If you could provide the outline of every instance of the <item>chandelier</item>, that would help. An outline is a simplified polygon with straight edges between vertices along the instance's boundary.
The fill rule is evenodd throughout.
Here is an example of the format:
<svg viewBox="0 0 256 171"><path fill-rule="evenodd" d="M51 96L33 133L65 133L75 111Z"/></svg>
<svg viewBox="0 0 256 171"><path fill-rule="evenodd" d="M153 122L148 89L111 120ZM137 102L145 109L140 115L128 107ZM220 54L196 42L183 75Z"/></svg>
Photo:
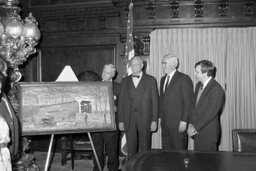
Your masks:
<svg viewBox="0 0 256 171"><path fill-rule="evenodd" d="M18 67L25 62L30 55L36 52L35 46L36 46L41 36L40 31L37 26L38 24L36 20L31 13L23 21L18 13L20 12L19 1L17 0L2 0L0 3L1 18L0 25L0 57L4 59L8 63L9 67L13 69L10 77L12 81L16 82L21 78L21 74Z"/></svg>
<svg viewBox="0 0 256 171"><path fill-rule="evenodd" d="M0 0L0 58L4 60L8 65L11 70L9 75L10 81L10 85L11 89L8 95L13 107L13 108L16 113L18 108L16 82L18 82L22 76L19 70L19 65L23 64L28 58L32 54L36 52L36 46L39 40L41 35L40 31L37 26L38 24L36 20L31 13L22 21L20 14L19 0ZM31 154L27 154L28 144L29 141L24 137L22 153L21 159L14 164L13 168L23 168L23 170L38 171L39 167L34 163L34 158Z"/></svg>

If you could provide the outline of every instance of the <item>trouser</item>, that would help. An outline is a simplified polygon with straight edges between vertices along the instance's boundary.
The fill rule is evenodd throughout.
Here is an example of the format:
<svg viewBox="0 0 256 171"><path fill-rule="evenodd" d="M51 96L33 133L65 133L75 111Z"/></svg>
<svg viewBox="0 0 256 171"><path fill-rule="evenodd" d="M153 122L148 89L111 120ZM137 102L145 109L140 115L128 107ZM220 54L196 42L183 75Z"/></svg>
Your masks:
<svg viewBox="0 0 256 171"><path fill-rule="evenodd" d="M116 171L118 170L119 162L119 131L112 131L108 132L98 132L92 133L92 138L93 142L99 162L101 166L102 169L102 171L105 165L105 150L104 150L106 147L106 151L108 156L107 168L108 166L109 171ZM93 161L94 165L93 171L97 171L99 170L98 167L95 157L93 157Z"/></svg>
<svg viewBox="0 0 256 171"><path fill-rule="evenodd" d="M162 124L162 148L166 150L186 150L187 148L187 144L188 140L187 137L187 133L185 130L183 133L179 133L179 129L177 124L177 128L169 128L164 124Z"/></svg>
<svg viewBox="0 0 256 171"><path fill-rule="evenodd" d="M151 134L150 127L144 124L142 120L141 119L140 115L137 115L136 117L136 113L132 115L130 122L129 128L127 132L126 133L127 145L128 155L130 156L139 152L147 151L151 149Z"/></svg>

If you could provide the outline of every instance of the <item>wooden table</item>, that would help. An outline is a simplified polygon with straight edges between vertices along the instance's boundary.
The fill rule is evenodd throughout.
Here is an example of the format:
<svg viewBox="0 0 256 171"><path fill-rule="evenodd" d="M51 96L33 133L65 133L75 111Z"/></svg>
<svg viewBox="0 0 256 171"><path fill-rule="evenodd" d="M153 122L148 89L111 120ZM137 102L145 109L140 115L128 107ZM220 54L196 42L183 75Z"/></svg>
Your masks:
<svg viewBox="0 0 256 171"><path fill-rule="evenodd" d="M171 151L157 150L153 150L148 152L140 153L132 157L125 165L124 171L256 171L256 153L250 153L228 152L206 152L184 151Z"/></svg>

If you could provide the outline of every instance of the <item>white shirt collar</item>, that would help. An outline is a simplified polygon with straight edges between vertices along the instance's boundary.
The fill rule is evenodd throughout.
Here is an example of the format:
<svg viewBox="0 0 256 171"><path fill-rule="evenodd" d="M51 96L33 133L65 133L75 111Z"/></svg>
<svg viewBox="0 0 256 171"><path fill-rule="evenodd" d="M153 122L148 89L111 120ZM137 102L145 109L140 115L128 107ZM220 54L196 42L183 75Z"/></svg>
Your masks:
<svg viewBox="0 0 256 171"><path fill-rule="evenodd" d="M213 77L209 77L203 84L203 89L204 89L212 78Z"/></svg>
<svg viewBox="0 0 256 171"><path fill-rule="evenodd" d="M112 79L109 81L102 80L102 82L112 82Z"/></svg>
<svg viewBox="0 0 256 171"><path fill-rule="evenodd" d="M134 75L140 76L140 79L142 77L143 73L143 72L138 73L140 74L131 74Z"/></svg>
<svg viewBox="0 0 256 171"><path fill-rule="evenodd" d="M171 79L177 70L175 69L174 71L167 75L167 77L168 75Z"/></svg>

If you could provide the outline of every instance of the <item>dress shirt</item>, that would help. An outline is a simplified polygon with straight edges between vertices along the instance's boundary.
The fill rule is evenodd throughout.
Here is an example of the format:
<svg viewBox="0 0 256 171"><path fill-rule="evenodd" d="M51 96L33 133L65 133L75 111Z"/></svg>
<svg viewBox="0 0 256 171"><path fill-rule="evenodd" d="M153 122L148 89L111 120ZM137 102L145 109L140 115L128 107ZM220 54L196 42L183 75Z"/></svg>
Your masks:
<svg viewBox="0 0 256 171"><path fill-rule="evenodd" d="M142 77L143 73L142 72L138 74L135 75L140 76L139 78L135 77L132 77L133 83L136 89Z"/></svg>
<svg viewBox="0 0 256 171"><path fill-rule="evenodd" d="M163 88L163 92L165 92L166 83L167 85L170 83L170 82L172 78L176 71L176 68L174 71L167 75L166 76L165 82ZM168 84L167 82L167 78L169 76Z"/></svg>
<svg viewBox="0 0 256 171"><path fill-rule="evenodd" d="M196 99L196 104L197 104L204 89L207 85L208 84L212 77L209 77L203 84L202 82L198 91L198 93Z"/></svg>
<svg viewBox="0 0 256 171"><path fill-rule="evenodd" d="M202 91L204 89L212 78L213 77L209 77L203 84Z"/></svg>

